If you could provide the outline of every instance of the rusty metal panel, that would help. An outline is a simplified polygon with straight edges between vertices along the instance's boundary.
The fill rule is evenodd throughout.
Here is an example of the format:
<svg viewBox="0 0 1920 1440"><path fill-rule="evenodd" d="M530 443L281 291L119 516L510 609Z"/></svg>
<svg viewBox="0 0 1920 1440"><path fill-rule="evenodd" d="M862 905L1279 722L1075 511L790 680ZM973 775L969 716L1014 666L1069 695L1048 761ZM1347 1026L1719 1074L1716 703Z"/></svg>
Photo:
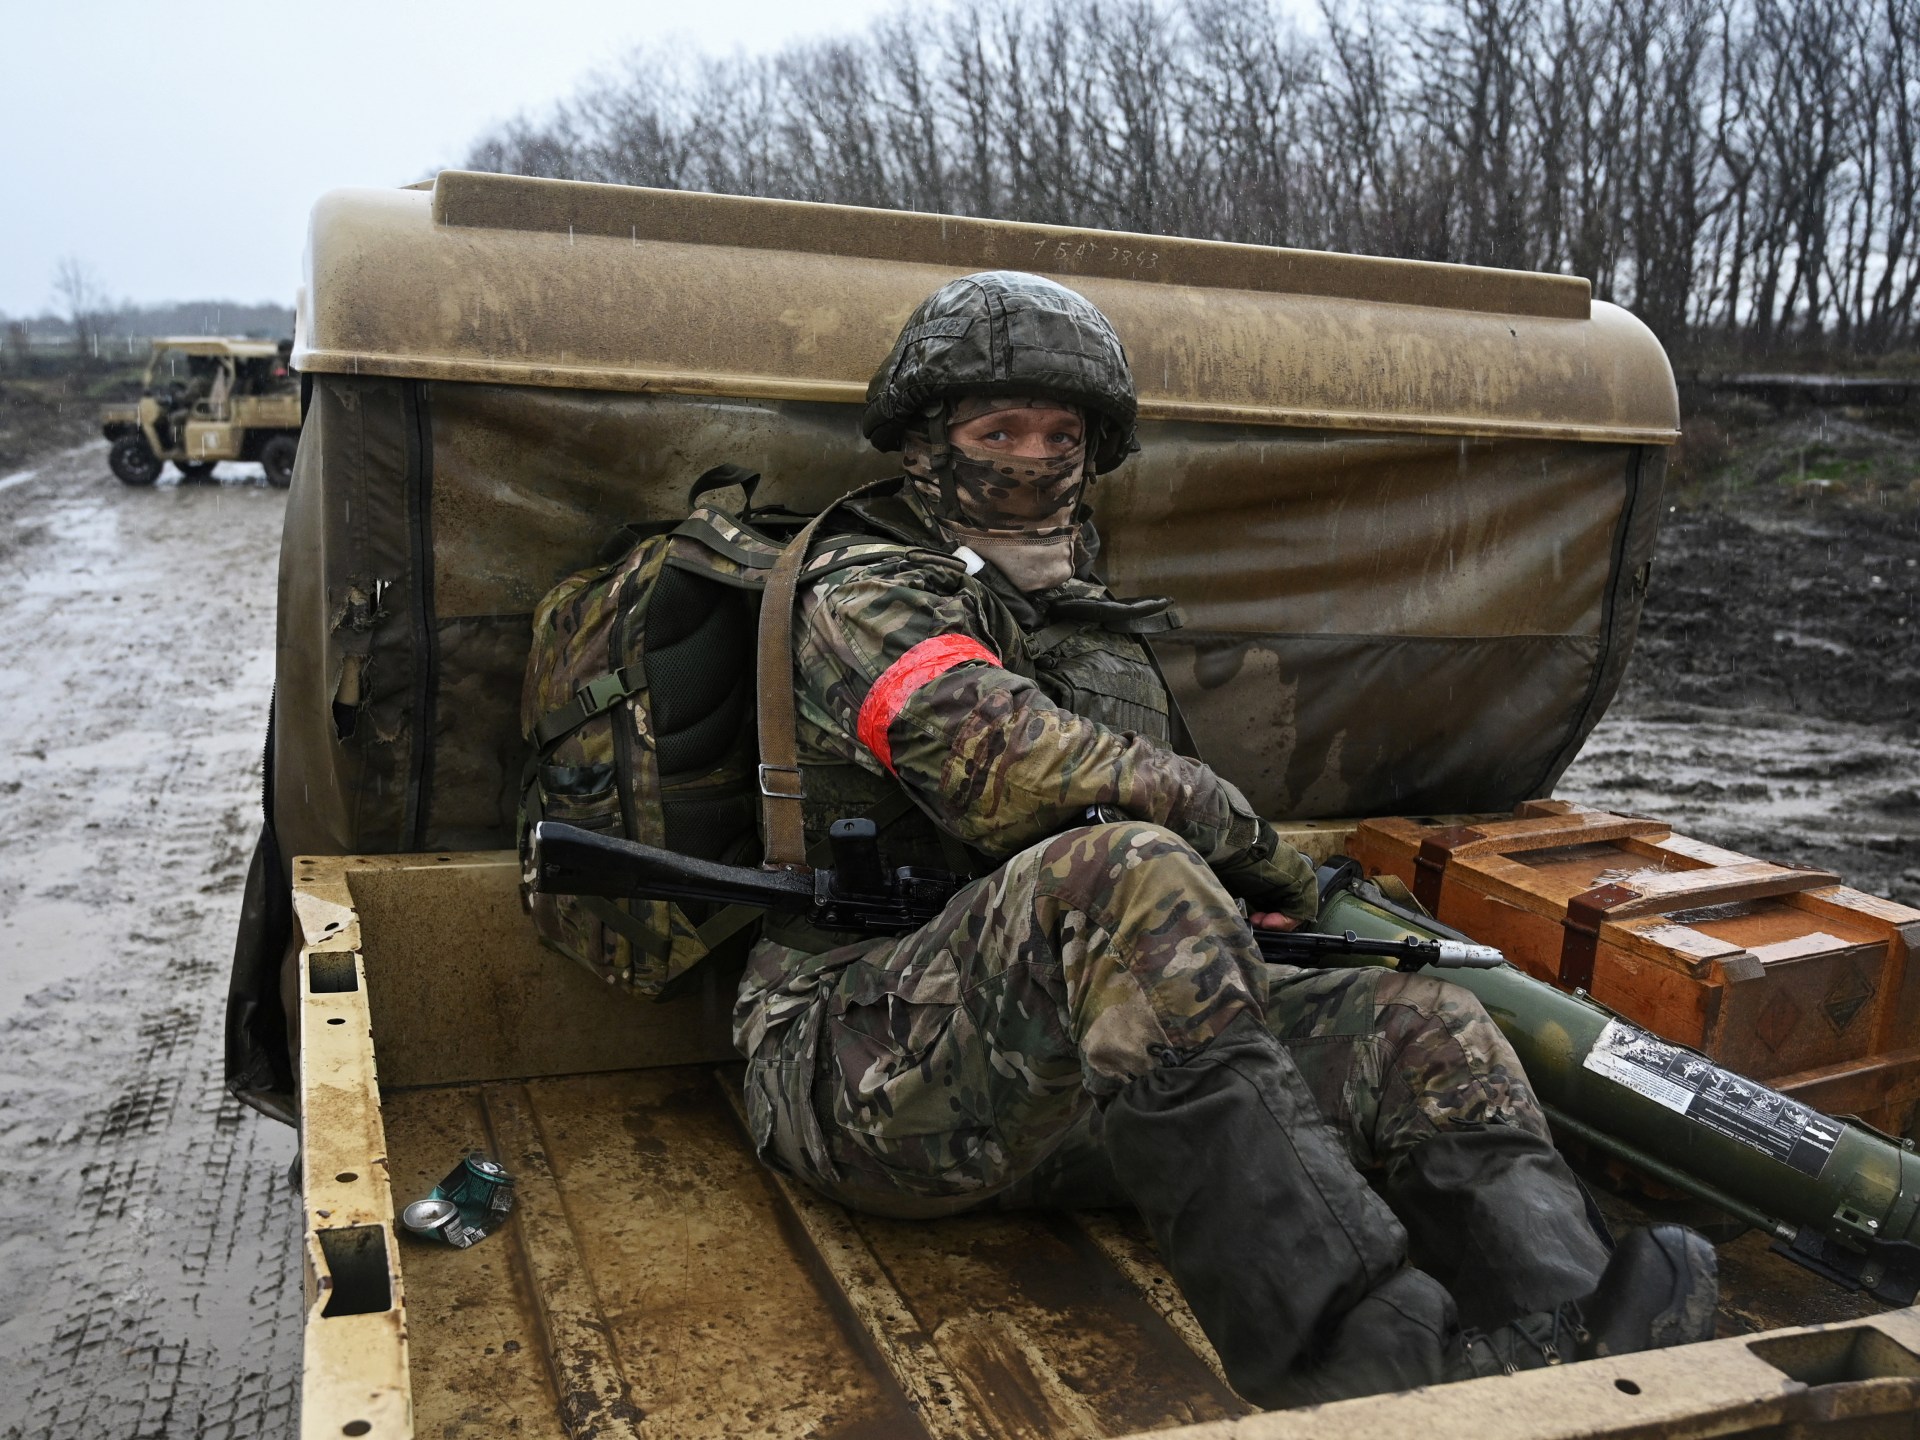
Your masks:
<svg viewBox="0 0 1920 1440"><path fill-rule="evenodd" d="M1248 1409L1132 1284L1119 1283L1107 1255L1065 1216L1030 1213L984 1213L934 1223L855 1216L853 1222L992 1430L1008 1437L1101 1436L1245 1414Z"/></svg>
<svg viewBox="0 0 1920 1440"><path fill-rule="evenodd" d="M433 1437L466 1434L560 1436L554 1389L537 1321L537 1300L508 1236L518 1222L510 1218L501 1231L468 1250L407 1240L400 1256L407 1274L406 1317L410 1343L410 1386L416 1434ZM404 1204L425 1196L467 1150L489 1146L485 1112L477 1085L388 1093L382 1099L392 1185Z"/></svg>
<svg viewBox="0 0 1920 1440"><path fill-rule="evenodd" d="M406 1247L414 1393L420 1434L444 1437L672 1434L855 1437L918 1433L895 1388L872 1364L815 1278L706 1070L678 1069L509 1085L414 1091L388 1096L396 1187L423 1192L465 1147L486 1146L521 1180L515 1214L498 1235L466 1252L422 1244Z"/></svg>
<svg viewBox="0 0 1920 1440"><path fill-rule="evenodd" d="M396 1186L424 1190L465 1146L487 1145L520 1180L516 1213L498 1235L466 1252L420 1244L406 1247L418 1432L439 1437L671 1434L853 1437L916 1432L891 1384L876 1375L783 1229L776 1204L705 1071L675 1070L511 1085L416 1091L390 1096Z"/></svg>
<svg viewBox="0 0 1920 1440"><path fill-rule="evenodd" d="M819 1215L794 1214L747 1149L726 1097L704 1069L676 1069L390 1095L394 1183L409 1195L430 1185L451 1154L484 1143L521 1179L521 1203L500 1237L464 1253L417 1245L406 1248L418 1426L424 1434L557 1433L620 1435L644 1421L675 1435L988 1435L1013 1440L1095 1436L1245 1413L1246 1409L1064 1218L998 1215L939 1225L872 1221L801 1193L787 1198ZM543 1374L521 1357L530 1344L545 1355Z"/></svg>

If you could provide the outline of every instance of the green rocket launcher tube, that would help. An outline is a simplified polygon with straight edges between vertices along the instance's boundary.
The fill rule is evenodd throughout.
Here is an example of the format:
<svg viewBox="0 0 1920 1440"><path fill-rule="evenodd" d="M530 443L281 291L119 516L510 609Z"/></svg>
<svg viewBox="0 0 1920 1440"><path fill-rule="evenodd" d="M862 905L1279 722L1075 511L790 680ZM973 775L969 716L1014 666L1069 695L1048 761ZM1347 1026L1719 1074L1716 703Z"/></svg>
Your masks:
<svg viewBox="0 0 1920 1440"><path fill-rule="evenodd" d="M1510 966L1447 972L1445 978L1475 994L1512 1044L1554 1128L1771 1233L1777 1251L1851 1289L1864 1289L1890 1304L1911 1305L1920 1289L1920 1160L1909 1146L1861 1125L1826 1116L1626 1022L1583 995L1565 993ZM1380 938L1415 935L1467 939L1423 914L1394 904L1349 864L1322 871L1321 928Z"/></svg>

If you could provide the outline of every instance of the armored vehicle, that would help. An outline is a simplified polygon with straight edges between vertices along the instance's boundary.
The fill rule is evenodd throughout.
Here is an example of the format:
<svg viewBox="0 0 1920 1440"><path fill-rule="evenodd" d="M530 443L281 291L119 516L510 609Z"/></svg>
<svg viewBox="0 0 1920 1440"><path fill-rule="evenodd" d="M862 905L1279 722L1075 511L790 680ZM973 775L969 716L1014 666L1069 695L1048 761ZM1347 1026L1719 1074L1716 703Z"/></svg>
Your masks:
<svg viewBox="0 0 1920 1440"><path fill-rule="evenodd" d="M259 461L273 486L290 485L300 423L297 385L287 363L288 345L271 341L210 337L155 339L138 402L102 407L102 432L111 443L108 462L115 475L128 485L151 485L171 460L185 479L204 479L221 460Z"/></svg>
<svg viewBox="0 0 1920 1440"><path fill-rule="evenodd" d="M1464 871L1468 817L1497 815L1556 833L1560 861L1581 839L1643 837L1659 825L1587 823L1547 797L1616 690L1634 637L1678 411L1670 366L1648 330L1576 279L944 217L447 172L430 189L335 191L317 204L294 355L309 393L281 560L277 685L267 754L267 818L244 900L228 1027L234 1092L301 1129L306 1321L303 1436L1238 1436L1912 1436L1920 1395L1920 1313L1892 1276L1913 1249L1920 1175L1897 1140L1812 1117L1791 1140L1829 1162L1790 1172L1754 1138L1692 1126L1658 1084L1619 1081L1660 1047L1644 1037L1591 1058L1612 1020L1589 1000L1499 969L1483 992L1596 1166L1640 1181L1610 1209L1690 1204L1723 1243L1721 1337L1705 1344L1267 1415L1237 1397L1143 1232L1128 1215L995 1212L925 1223L850 1214L760 1166L741 1126L729 973L711 964L661 1002L628 999L539 945L518 893L519 699L535 603L626 526L680 521L693 479L727 461L763 476L756 500L802 516L893 465L857 439L864 383L916 302L952 276L998 265L1040 271L1082 291L1115 321L1141 384L1143 450L1095 494L1114 589L1174 595L1190 621L1154 643L1202 751L1318 861L1350 848L1368 816L1440 822ZM496 1233L465 1249L409 1235L396 1217L477 1151L516 1177L516 1205ZM1768 1242L1812 1235L1854 1247L1825 1254L1850 1290L1772 1253ZM1914 916L1903 911L1884 982L1903 994ZM1746 1158L1707 1184L1699 1166L1736 1152Z"/></svg>

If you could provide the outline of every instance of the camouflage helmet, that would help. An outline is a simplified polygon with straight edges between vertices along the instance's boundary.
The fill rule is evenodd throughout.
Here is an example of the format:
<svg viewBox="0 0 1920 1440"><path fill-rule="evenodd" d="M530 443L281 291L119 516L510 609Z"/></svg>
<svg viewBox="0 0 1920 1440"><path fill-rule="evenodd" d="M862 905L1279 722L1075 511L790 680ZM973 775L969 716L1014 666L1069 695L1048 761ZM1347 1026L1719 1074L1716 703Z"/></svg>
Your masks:
<svg viewBox="0 0 1920 1440"><path fill-rule="evenodd" d="M1116 468L1135 448L1136 393L1125 352L1110 322L1092 303L1074 291L1036 275L1014 271L988 271L960 278L943 286L917 307L868 387L862 430L875 447L886 452L901 448L903 436L936 403L962 395L1001 392L1046 396L1080 408L1088 416L1091 468L1097 474Z"/></svg>

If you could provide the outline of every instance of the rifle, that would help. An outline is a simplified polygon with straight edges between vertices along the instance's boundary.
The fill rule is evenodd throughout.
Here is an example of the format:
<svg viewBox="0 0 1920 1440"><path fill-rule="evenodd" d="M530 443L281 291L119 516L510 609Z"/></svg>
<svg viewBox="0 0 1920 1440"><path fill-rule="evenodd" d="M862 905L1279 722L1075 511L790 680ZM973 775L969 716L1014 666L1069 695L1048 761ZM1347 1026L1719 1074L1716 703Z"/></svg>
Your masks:
<svg viewBox="0 0 1920 1440"><path fill-rule="evenodd" d="M711 862L555 822L542 821L533 826L526 877L529 890L609 898L742 905L805 915L818 929L875 934L905 934L935 919L968 879L945 872L912 867L886 868L879 857L874 821L854 817L833 822L828 834L833 864L807 875ZM1491 968L1506 964L1501 950L1461 940L1408 934L1397 938L1255 928L1253 933L1267 962L1309 967L1394 961L1396 968Z"/></svg>

